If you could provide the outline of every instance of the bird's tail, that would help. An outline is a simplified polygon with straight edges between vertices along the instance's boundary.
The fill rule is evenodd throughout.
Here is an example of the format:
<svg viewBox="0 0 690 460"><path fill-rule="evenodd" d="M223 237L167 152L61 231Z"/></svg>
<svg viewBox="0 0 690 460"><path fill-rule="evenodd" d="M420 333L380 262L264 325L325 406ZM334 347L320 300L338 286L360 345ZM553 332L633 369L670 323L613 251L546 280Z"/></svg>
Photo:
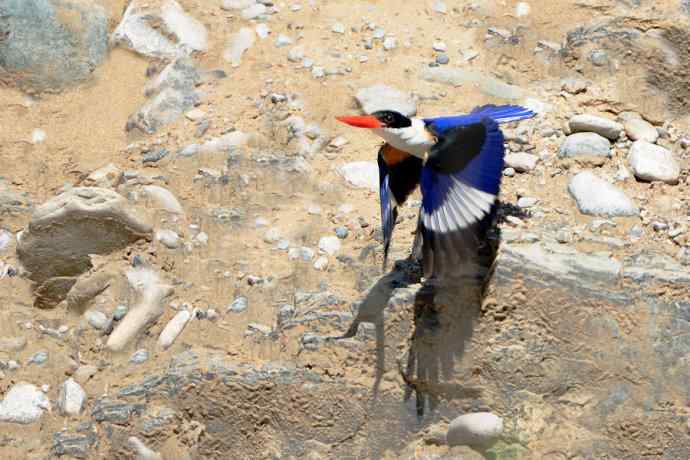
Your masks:
<svg viewBox="0 0 690 460"><path fill-rule="evenodd" d="M532 111L524 107L515 105L501 105L499 106L491 104L475 108L470 114L481 117L481 118L488 117L499 123L505 123L517 121L534 117L536 114Z"/></svg>

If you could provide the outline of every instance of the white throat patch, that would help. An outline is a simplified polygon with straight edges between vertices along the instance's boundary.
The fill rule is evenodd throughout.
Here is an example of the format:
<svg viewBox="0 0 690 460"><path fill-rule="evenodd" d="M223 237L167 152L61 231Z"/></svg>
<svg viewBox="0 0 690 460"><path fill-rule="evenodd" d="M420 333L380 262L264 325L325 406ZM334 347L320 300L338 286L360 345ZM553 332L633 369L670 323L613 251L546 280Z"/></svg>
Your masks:
<svg viewBox="0 0 690 460"><path fill-rule="evenodd" d="M426 153L434 143L434 137L429 133L423 120L418 118L411 118L412 123L410 127L402 128L384 128L374 129L373 131L396 149L409 153L420 158L424 158Z"/></svg>

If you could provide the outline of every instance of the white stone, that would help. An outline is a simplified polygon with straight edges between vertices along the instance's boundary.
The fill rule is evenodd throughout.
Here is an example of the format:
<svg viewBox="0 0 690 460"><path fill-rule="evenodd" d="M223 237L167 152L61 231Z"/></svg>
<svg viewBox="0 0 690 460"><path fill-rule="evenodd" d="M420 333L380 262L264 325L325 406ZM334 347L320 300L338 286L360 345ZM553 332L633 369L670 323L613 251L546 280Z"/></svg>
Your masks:
<svg viewBox="0 0 690 460"><path fill-rule="evenodd" d="M504 162L505 166L512 168L516 171L524 173L534 170L539 160L539 157L535 155L526 153L513 153L505 155Z"/></svg>
<svg viewBox="0 0 690 460"><path fill-rule="evenodd" d="M156 240L158 241L166 247L170 249L175 249L179 247L180 243L180 237L175 231L163 229L156 232Z"/></svg>
<svg viewBox="0 0 690 460"><path fill-rule="evenodd" d="M397 46L397 41L396 37L392 36L386 36L384 40L383 45L384 50L389 51L395 49Z"/></svg>
<svg viewBox="0 0 690 460"><path fill-rule="evenodd" d="M446 438L449 446L481 446L489 444L497 439L503 433L503 421L500 417L488 412L477 412L479 413L464 414L454 419L449 426Z"/></svg>
<svg viewBox="0 0 690 460"><path fill-rule="evenodd" d="M634 216L639 215L639 210L628 196L620 189L595 175L590 171L583 171L574 176L569 183L568 189L570 193L574 198L580 211L584 214L602 216Z"/></svg>
<svg viewBox="0 0 690 460"><path fill-rule="evenodd" d="M434 2L432 8L434 12L441 14L447 14L447 7L444 1L442 0L434 0Z"/></svg>
<svg viewBox="0 0 690 460"><path fill-rule="evenodd" d="M230 63L232 67L236 67L240 66L243 54L249 49L251 48L255 41L255 34L253 30L247 27L242 27L229 41L225 49L223 56L224 60Z"/></svg>
<svg viewBox="0 0 690 460"><path fill-rule="evenodd" d="M288 61L297 63L302 61L304 59L305 53L304 48L302 45L291 48L287 55Z"/></svg>
<svg viewBox="0 0 690 460"><path fill-rule="evenodd" d="M267 230L263 238L266 243L275 243L279 241L282 237L282 235L279 229L274 227Z"/></svg>
<svg viewBox="0 0 690 460"><path fill-rule="evenodd" d="M634 141L640 140L655 144L659 136L657 129L652 125L646 121L639 118L632 118L625 122L625 130L629 138Z"/></svg>
<svg viewBox="0 0 690 460"><path fill-rule="evenodd" d="M379 188L379 173L377 163L369 161L360 161L356 162L352 162L341 165L337 170L350 185L356 188L363 188L378 192Z"/></svg>
<svg viewBox="0 0 690 460"><path fill-rule="evenodd" d="M243 19L248 20L255 19L267 13L267 7L261 3L257 3L250 6L242 10L241 15Z"/></svg>
<svg viewBox="0 0 690 460"><path fill-rule="evenodd" d="M345 32L345 26L341 23L338 22L338 23L333 24L331 29L332 31L333 32L339 34L344 34Z"/></svg>
<svg viewBox="0 0 690 460"><path fill-rule="evenodd" d="M203 119L206 118L206 113L200 109L199 108L195 108L185 113L185 116L188 120L193 121L198 121Z"/></svg>
<svg viewBox="0 0 690 460"><path fill-rule="evenodd" d="M283 34L279 34L279 35L276 40L275 45L278 48L287 46L293 43L293 40L289 37Z"/></svg>
<svg viewBox="0 0 690 460"><path fill-rule="evenodd" d="M317 259L314 263L314 267L316 270L323 271L327 269L329 264L329 261L327 256L321 256L317 258Z"/></svg>
<svg viewBox="0 0 690 460"><path fill-rule="evenodd" d="M153 185L145 186L143 188L147 196L155 206L174 214L183 214L184 212L182 206L174 195L168 190L162 187Z"/></svg>
<svg viewBox="0 0 690 460"><path fill-rule="evenodd" d="M85 316L90 325L94 328L98 330L105 330L110 322L108 316L103 313L103 312L95 310L90 310L85 312Z"/></svg>
<svg viewBox="0 0 690 460"><path fill-rule="evenodd" d="M256 26L255 31L258 37L263 40L269 36L270 32L268 25L261 23Z"/></svg>
<svg viewBox="0 0 690 460"><path fill-rule="evenodd" d="M170 31L177 37L178 44L196 51L205 51L208 47L208 34L204 25L199 21L185 13L181 6L175 0L168 0L161 6L161 16L166 27Z"/></svg>
<svg viewBox="0 0 690 460"><path fill-rule="evenodd" d="M670 184L677 184L680 176L680 167L670 150L643 140L638 140L633 143L630 149L628 160L636 178L645 181L661 181Z"/></svg>
<svg viewBox="0 0 690 460"><path fill-rule="evenodd" d="M164 328L159 337L158 344L163 349L169 348L182 331L192 317L191 313L187 310L182 310L175 315Z"/></svg>
<svg viewBox="0 0 690 460"><path fill-rule="evenodd" d="M58 398L58 406L62 415L75 416L79 415L82 411L87 398L86 394L82 387L77 382L71 378L68 378L60 387Z"/></svg>
<svg viewBox="0 0 690 460"><path fill-rule="evenodd" d="M115 188L119 183L123 175L121 170L114 163L109 163L109 164L94 171L88 176L84 182L84 185L108 188Z"/></svg>
<svg viewBox="0 0 690 460"><path fill-rule="evenodd" d="M575 133L580 132L593 132L612 140L617 140L623 130L623 125L612 120L594 115L584 114L572 117L569 122L571 132Z"/></svg>
<svg viewBox="0 0 690 460"><path fill-rule="evenodd" d="M241 10L247 8L256 4L256 0L223 0L221 8L227 10Z"/></svg>
<svg viewBox="0 0 690 460"><path fill-rule="evenodd" d="M327 254L333 255L339 251L341 246L341 243L337 236L327 236L321 238L319 242L319 249Z"/></svg>
<svg viewBox="0 0 690 460"><path fill-rule="evenodd" d="M525 2L518 2L516 6L515 11L515 15L518 17L523 17L529 15L531 9L529 4Z"/></svg>
<svg viewBox="0 0 690 460"><path fill-rule="evenodd" d="M369 114L382 110L393 110L407 116L414 116L417 111L417 105L415 100L411 94L383 84L377 84L359 90L356 94L355 98L364 113Z"/></svg>
<svg viewBox="0 0 690 460"><path fill-rule="evenodd" d="M432 46L433 50L440 52L444 52L447 51L447 46L444 42L440 41L435 41Z"/></svg>
<svg viewBox="0 0 690 460"><path fill-rule="evenodd" d="M44 142L47 136L46 132L42 129L34 129L32 132L31 138L31 142L34 144L39 144Z"/></svg>
<svg viewBox="0 0 690 460"><path fill-rule="evenodd" d="M562 157L571 157L587 155L588 156L600 156L611 157L611 145L608 139L596 133L590 132L581 132L569 135L561 145L559 155Z"/></svg>
<svg viewBox="0 0 690 460"><path fill-rule="evenodd" d="M12 242L13 238L11 233L3 229L0 229L0 251L2 251L9 247L10 243Z"/></svg>
<svg viewBox="0 0 690 460"><path fill-rule="evenodd" d="M47 396L34 385L22 382L13 385L6 394L2 402L0 402L0 421L13 423L28 424L35 422L40 418L45 410L50 410L51 406Z"/></svg>
<svg viewBox="0 0 690 460"><path fill-rule="evenodd" d="M522 197L518 199L517 206L524 209L526 208L530 208L536 205L539 201L537 198L533 197Z"/></svg>

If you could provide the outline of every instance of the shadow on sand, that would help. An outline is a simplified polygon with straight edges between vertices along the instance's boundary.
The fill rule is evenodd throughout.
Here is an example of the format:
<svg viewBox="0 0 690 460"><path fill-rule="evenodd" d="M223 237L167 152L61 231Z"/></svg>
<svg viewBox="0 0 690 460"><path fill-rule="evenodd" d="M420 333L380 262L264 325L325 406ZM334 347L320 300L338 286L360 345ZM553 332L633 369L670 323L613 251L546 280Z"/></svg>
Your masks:
<svg viewBox="0 0 690 460"><path fill-rule="evenodd" d="M375 399L385 370L385 351L384 312L398 288L412 288L414 293L414 316L411 334L407 337L409 349L398 363L401 375L406 383L405 400L415 397L416 413L420 418L436 409L440 401L480 397L479 390L458 383L454 377L456 365L461 362L472 336L475 321L479 316L485 288L492 271L500 239L496 216L510 214L509 206L500 206L473 230L479 244L463 256L463 261L452 276L442 282L428 282L422 279L419 262L411 259L397 261L392 271L380 278L369 290L360 305L355 318L346 333L335 340L356 336L360 323L366 322L374 324L376 333L376 376L372 394Z"/></svg>

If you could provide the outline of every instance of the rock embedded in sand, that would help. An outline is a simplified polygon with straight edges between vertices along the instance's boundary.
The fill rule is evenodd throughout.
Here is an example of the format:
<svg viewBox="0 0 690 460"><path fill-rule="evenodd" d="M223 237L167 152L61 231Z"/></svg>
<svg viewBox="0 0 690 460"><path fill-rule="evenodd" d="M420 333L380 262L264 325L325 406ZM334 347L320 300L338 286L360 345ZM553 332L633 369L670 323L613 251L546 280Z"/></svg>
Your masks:
<svg viewBox="0 0 690 460"><path fill-rule="evenodd" d="M172 193L168 190L159 186L150 185L143 187L143 189L149 199L150 199L154 206L174 214L183 214L184 212L182 206Z"/></svg>
<svg viewBox="0 0 690 460"><path fill-rule="evenodd" d="M611 157L611 145L608 139L596 133L590 132L579 132L568 136L560 147L559 156L564 157L590 156Z"/></svg>
<svg viewBox="0 0 690 460"><path fill-rule="evenodd" d="M379 187L379 175L378 166L375 162L365 161L360 161L343 164L337 170L347 182L347 183L356 188L364 188L373 191L378 191Z"/></svg>
<svg viewBox="0 0 690 460"><path fill-rule="evenodd" d="M643 140L638 140L633 143L630 149L628 160L636 178L645 181L661 181L670 184L677 184L680 176L680 167L670 150Z"/></svg>
<svg viewBox="0 0 690 460"><path fill-rule="evenodd" d="M535 155L526 153L513 153L505 155L504 162L505 166L512 168L516 171L523 173L531 171L535 169L537 164L539 160L539 157Z"/></svg>
<svg viewBox="0 0 690 460"><path fill-rule="evenodd" d="M243 54L252 47L255 41L255 31L247 27L243 27L236 33L235 33L229 41L225 49L223 56L224 60L230 63L232 67L238 67L240 66Z"/></svg>
<svg viewBox="0 0 690 460"><path fill-rule="evenodd" d="M465 414L456 418L450 423L446 437L449 446L457 446L462 445L479 447L488 445L499 438L503 431L503 420L499 417L489 412L479 412L477 413Z"/></svg>
<svg viewBox="0 0 690 460"><path fill-rule="evenodd" d="M639 210L628 196L620 189L595 175L590 171L583 171L574 176L570 181L568 188L569 191L576 201L579 209L583 214L602 216L635 216L639 215Z"/></svg>
<svg viewBox="0 0 690 460"><path fill-rule="evenodd" d="M414 116L417 111L417 106L416 101L410 93L403 92L395 88L381 84L377 84L359 90L356 94L355 98L364 113L369 114L382 110L393 110L407 116Z"/></svg>
<svg viewBox="0 0 690 460"><path fill-rule="evenodd" d="M581 114L570 118L569 125L572 133L583 132L589 132L596 133L611 140L617 140L624 128L621 124L609 119L589 114Z"/></svg>
<svg viewBox="0 0 690 460"><path fill-rule="evenodd" d="M158 342L159 346L164 350L170 347L178 336L183 330L192 317L190 311L186 310L179 311L168 323L160 334Z"/></svg>
<svg viewBox="0 0 690 460"><path fill-rule="evenodd" d="M659 134L656 128L646 121L640 118L630 118L625 123L625 130L629 138L634 141L642 140L650 143L654 143L659 139Z"/></svg>
<svg viewBox="0 0 690 460"><path fill-rule="evenodd" d="M0 403L0 421L13 423L28 424L35 422L42 416L45 410L50 410L51 406L49 401L45 394L34 385L22 382L13 385L5 395L4 399Z"/></svg>
<svg viewBox="0 0 690 460"><path fill-rule="evenodd" d="M71 378L68 378L60 387L58 398L58 406L62 415L77 416L82 412L87 398L86 394L82 387L75 381Z"/></svg>

